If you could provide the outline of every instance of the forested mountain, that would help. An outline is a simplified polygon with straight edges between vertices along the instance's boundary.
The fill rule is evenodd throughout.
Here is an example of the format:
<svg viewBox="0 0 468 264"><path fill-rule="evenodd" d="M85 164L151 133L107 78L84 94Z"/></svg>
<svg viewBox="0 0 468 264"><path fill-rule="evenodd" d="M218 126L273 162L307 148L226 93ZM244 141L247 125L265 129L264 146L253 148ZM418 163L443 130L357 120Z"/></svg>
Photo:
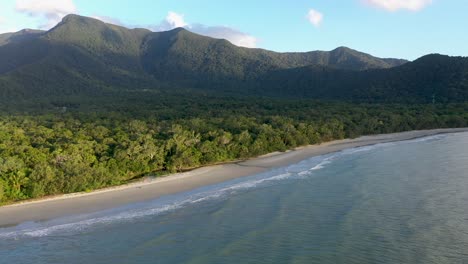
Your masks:
<svg viewBox="0 0 468 264"><path fill-rule="evenodd" d="M259 49L251 49L238 47L225 40L214 39L198 35L181 28L166 32L152 33L144 43L142 61L146 71L158 79L171 81L179 79L189 80L254 80L267 73L275 70L296 68L311 65L318 65L356 71L377 68L388 68L406 63L402 60L381 59L347 48L341 47L329 52L318 51L303 53L280 53Z"/></svg>
<svg viewBox="0 0 468 264"><path fill-rule="evenodd" d="M439 102L439 103L468 101L468 58L460 57L452 57L436 54L432 54L401 66L388 69L377 69L355 72L318 66L310 66L273 72L263 78L257 87L258 93L276 96L299 96L318 99L334 99L349 100L361 102L413 102L426 103Z"/></svg>
<svg viewBox="0 0 468 264"><path fill-rule="evenodd" d="M4 98L35 98L43 96L83 95L87 96L106 95L110 92L119 92L131 90L149 90L184 88L208 89L212 92L223 93L227 91L249 94L254 86L262 85L258 82L275 72L309 66L318 66L355 72L371 69L386 69L404 64L407 61L394 59L382 59L347 48L341 47L329 52L317 51L302 53L280 53L259 49L251 49L238 47L225 40L211 38L195 34L181 28L165 32L154 32L144 29L130 29L105 23L95 19L74 15L68 15L57 26L46 32L26 30L11 34L0 35L0 95ZM268 90L268 94L276 94L275 90L269 90L265 85L262 90Z"/></svg>
<svg viewBox="0 0 468 264"><path fill-rule="evenodd" d="M164 32L154 32L144 29L130 29L105 23L95 19L69 14L57 26L46 32L30 30L0 35L0 96L4 99L59 98L64 96L99 97L111 97L134 91L170 92L190 89L223 95L264 96L356 101L365 102L431 102L435 100L441 102L462 102L467 100L468 58L452 57L433 54L423 57L413 62L395 59L381 59L342 46L329 52L317 51L302 53L280 53L264 50L238 47L225 40L211 38L195 34L182 28Z"/></svg>

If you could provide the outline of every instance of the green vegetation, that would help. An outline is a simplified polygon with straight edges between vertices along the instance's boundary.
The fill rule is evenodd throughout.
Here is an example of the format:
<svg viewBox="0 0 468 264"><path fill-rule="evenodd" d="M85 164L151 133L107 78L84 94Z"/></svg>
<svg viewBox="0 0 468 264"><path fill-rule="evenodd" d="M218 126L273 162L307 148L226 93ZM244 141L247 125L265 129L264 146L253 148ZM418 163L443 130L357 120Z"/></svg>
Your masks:
<svg viewBox="0 0 468 264"><path fill-rule="evenodd" d="M281 100L261 98L232 98L197 97L192 101L187 97L166 97L161 102L174 106L166 109L159 104L141 104L132 106L131 102L117 102L121 107L112 112L105 110L104 103L98 111L68 110L64 114L61 108L45 112L41 110L28 110L39 114L10 113L0 116L0 199L2 203L48 195L91 190L122 183L146 175L159 175L171 172L182 171L209 164L248 158L275 151L282 151L299 146L366 134L385 133L416 129L424 129L444 127L462 127L468 125L468 104L434 105L362 105L302 100Z"/></svg>
<svg viewBox="0 0 468 264"><path fill-rule="evenodd" d="M299 146L367 134L398 132L408 130L468 126L468 58L429 55L412 62L394 59L383 59L342 47L329 52L285 53L237 47L226 41L199 36L181 28L165 32L152 32L142 29L128 29L85 17L71 15L47 32L29 30L0 35L0 203L64 193L83 191L119 184L147 175L158 175L195 168L203 165L248 158L274 151L282 151Z"/></svg>

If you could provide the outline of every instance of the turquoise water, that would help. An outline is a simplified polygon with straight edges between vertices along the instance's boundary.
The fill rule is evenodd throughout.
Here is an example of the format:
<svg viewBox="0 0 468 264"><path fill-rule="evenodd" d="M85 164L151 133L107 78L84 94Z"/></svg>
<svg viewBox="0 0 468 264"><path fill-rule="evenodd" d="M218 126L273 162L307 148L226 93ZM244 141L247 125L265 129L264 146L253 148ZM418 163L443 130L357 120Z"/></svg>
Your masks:
<svg viewBox="0 0 468 264"><path fill-rule="evenodd" d="M300 163L265 173L143 203L85 216L77 216L40 223L26 223L14 228L0 229L0 263L468 263L468 133L435 136L414 140L352 149L304 161Z"/></svg>

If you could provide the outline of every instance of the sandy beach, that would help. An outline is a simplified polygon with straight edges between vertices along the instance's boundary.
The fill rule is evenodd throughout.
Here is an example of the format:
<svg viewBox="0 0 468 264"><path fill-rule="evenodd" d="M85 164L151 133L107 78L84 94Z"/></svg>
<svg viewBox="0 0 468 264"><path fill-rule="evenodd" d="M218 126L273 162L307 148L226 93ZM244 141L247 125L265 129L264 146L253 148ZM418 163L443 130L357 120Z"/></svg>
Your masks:
<svg viewBox="0 0 468 264"><path fill-rule="evenodd" d="M322 155L346 149L388 142L400 141L446 133L468 132L468 127L458 129L444 129L413 131L400 133L366 136L355 139L349 139L334 141L322 144L298 148L294 150L280 153L273 153L245 161L204 167L188 172L180 173L158 178L151 179L147 178L141 181L121 186L103 189L88 193L80 193L64 195L32 201L27 201L6 206L0 207L0 226L10 226L29 221L43 221L65 216L91 213L139 202L151 200L166 195L187 191L197 188L259 173L276 168L299 162L310 157Z"/></svg>

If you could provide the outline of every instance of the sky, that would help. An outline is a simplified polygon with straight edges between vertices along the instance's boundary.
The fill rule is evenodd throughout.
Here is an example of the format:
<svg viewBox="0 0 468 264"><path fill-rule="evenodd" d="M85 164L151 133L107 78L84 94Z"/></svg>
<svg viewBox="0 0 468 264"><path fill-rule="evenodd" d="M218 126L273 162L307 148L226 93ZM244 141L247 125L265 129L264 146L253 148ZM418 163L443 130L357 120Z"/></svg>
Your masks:
<svg viewBox="0 0 468 264"><path fill-rule="evenodd" d="M64 15L71 13L97 18L107 22L132 28L142 27L157 31L169 30L176 27L184 27L196 33L218 38L225 38L237 45L252 48L262 48L282 52L321 50L331 50L340 46L345 46L381 57L402 58L412 60L430 53L438 53L456 56L468 56L468 0L282 0L232 0L228 1L212 0L19 0L0 0L0 33L17 31L24 28L49 29L59 22Z"/></svg>

